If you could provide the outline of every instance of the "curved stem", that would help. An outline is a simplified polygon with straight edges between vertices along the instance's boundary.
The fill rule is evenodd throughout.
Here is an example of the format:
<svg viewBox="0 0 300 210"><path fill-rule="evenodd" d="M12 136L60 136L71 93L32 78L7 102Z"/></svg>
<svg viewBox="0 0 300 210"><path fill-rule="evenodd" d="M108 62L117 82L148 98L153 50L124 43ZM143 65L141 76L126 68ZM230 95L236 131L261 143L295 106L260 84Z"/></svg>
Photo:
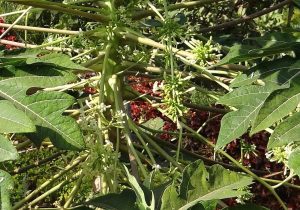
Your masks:
<svg viewBox="0 0 300 210"><path fill-rule="evenodd" d="M290 171L290 173L288 177L279 183L273 186L274 189L279 187L283 185L285 183L292 179L295 175L293 171Z"/></svg>

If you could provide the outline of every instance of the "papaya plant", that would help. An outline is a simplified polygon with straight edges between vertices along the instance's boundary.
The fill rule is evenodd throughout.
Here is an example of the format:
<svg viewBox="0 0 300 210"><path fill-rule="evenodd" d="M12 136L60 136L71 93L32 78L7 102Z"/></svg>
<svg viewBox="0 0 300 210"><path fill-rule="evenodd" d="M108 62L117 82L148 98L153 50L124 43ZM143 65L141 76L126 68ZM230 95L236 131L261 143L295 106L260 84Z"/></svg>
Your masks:
<svg viewBox="0 0 300 210"><path fill-rule="evenodd" d="M26 49L2 50L0 56L0 108L6 111L0 111L0 161L4 162L0 169L1 209L8 209L154 209L267 209L262 206L251 204L251 187L256 185L263 186L276 201L276 208L288 209L286 201L279 194L277 188L284 186L299 190L299 186L289 182L300 176L299 161L299 127L300 79L298 61L299 35L291 23L293 12L299 5L297 1L266 1L249 8L247 1L221 1L207 0L191 1L93 0L56 1L44 0L8 0L0 2L10 8L17 5L24 10L16 11L5 11L2 17L18 15L13 24L0 23L5 35L13 29L17 35L18 40L1 39L0 43ZM239 141L246 132L250 136L262 131L270 133L265 154L269 159L285 166L282 180L269 179L261 176L273 176L272 172L247 167L229 152L230 145ZM16 169L14 163L22 152L28 153L32 150L50 150L54 147L62 152ZM282 19L280 31L262 31L252 20L277 11ZM54 174L45 174L46 180L31 189L26 175L21 175L37 167L46 169L44 163L56 169ZM22 187L24 192L19 200L9 196L13 193L13 185L23 185L15 181L22 179L27 187ZM215 119L220 119L220 129L211 135L204 135L209 126ZM31 22L40 21L51 27L29 26ZM44 40L36 40L33 34L40 32L46 34ZM242 204L229 207L227 201L235 199ZM200 110L204 120L192 121ZM222 23L218 22L218 16L223 18L228 22ZM250 27L254 27L255 33L249 32ZM222 29L228 36L221 36ZM194 152L194 147L203 148ZM288 27L282 26L285 20ZM64 163L57 161L58 156Z"/></svg>

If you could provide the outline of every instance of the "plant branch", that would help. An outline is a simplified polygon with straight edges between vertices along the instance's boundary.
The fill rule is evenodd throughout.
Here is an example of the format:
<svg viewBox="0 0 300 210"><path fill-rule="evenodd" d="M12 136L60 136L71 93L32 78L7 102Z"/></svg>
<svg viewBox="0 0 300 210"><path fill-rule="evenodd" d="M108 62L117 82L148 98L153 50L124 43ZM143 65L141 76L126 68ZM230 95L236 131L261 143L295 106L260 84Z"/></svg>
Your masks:
<svg viewBox="0 0 300 210"><path fill-rule="evenodd" d="M197 7L203 6L206 4L208 4L216 2L220 2L220 0L198 0L200 1L196 1L184 2L178 3L167 6L167 10L170 11L171 11L184 8L189 9ZM144 10L142 11L138 11L133 14L132 17L133 20L137 20L150 16L158 15L152 10ZM158 12L162 12L165 10L163 9L157 9Z"/></svg>
<svg viewBox="0 0 300 210"><path fill-rule="evenodd" d="M166 51L167 50L168 50L166 45L159 43L151 39L144 37L138 36L130 32L129 30L125 29L124 31L120 30L118 30L116 31L118 36L119 35L122 38L130 40L146 45ZM194 57L194 54L188 52L183 50L180 50L176 48L172 47L172 52L176 54L184 57L188 57L190 58Z"/></svg>
<svg viewBox="0 0 300 210"><path fill-rule="evenodd" d="M193 157L197 159L200 159L204 161L206 165L210 165L217 164L221 165L228 169L236 171L240 171L242 170L238 167L222 162L210 159L199 154L195 153L183 148L181 148L181 152L182 152ZM154 140L154 141L163 146L169 148L176 149L176 145L173 144L166 141L162 140L155 136L156 133L166 133L172 135L179 135L179 133L177 132L171 132L155 130L144 126L142 125L137 125L141 128L151 132L155 134L150 137ZM250 169L253 173L260 175L263 175L268 174L268 171L264 171L260 170ZM194 137L194 135L189 133L183 133L183 137L184 136Z"/></svg>
<svg viewBox="0 0 300 210"><path fill-rule="evenodd" d="M293 1L291 0L286 0L282 2L275 5L271 7L252 14L244 17L227 22L210 27L201 29L198 31L204 33L207 32L219 30L233 26L234 26L241 23L250 21L256 18L264 15L271 12L281 8L286 5L291 3Z"/></svg>
<svg viewBox="0 0 300 210"><path fill-rule="evenodd" d="M61 12L72 15L84 17L94 21L106 23L109 21L109 18L105 16L97 14L94 14L86 12L81 11L77 9L66 8L64 4L56 3L54 4L53 2L37 0L6 0L9 2L17 3L19 4L32 6L40 8L52 10Z"/></svg>
<svg viewBox="0 0 300 210"><path fill-rule="evenodd" d="M41 46L37 45L27 44L11 41L6 40L2 39L0 39L0 44L9 45L22 48L38 48ZM62 52L60 51L67 52L71 52L76 51L78 50L79 52L84 50L80 49L73 49L69 48L53 47L42 47L45 49L51 51L57 51Z"/></svg>
<svg viewBox="0 0 300 210"><path fill-rule="evenodd" d="M32 7L30 7L24 11L14 22L14 23L10 25L12 26L10 26L0 35L0 39L2 39L14 26L15 25L23 18L23 16L27 14Z"/></svg>
<svg viewBox="0 0 300 210"><path fill-rule="evenodd" d="M20 25L16 25L10 24L0 23L0 27L7 28L11 27L16 30L23 30L39 32L52 33L60 34L71 35L77 35L81 32L77 31L63 30L59 29L55 29L39 27L26 26Z"/></svg>

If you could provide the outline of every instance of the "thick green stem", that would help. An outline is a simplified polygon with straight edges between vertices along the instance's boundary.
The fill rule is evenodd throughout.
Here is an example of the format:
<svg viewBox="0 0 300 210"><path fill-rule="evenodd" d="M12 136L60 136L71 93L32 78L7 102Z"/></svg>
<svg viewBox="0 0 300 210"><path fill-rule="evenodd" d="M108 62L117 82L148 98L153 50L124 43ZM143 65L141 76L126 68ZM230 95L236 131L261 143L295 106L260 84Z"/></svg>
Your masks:
<svg viewBox="0 0 300 210"><path fill-rule="evenodd" d="M138 36L132 33L127 29L125 28L123 31L119 29L116 31L119 36L120 34L120 37L126 39L140 43L146 45L163 50L167 50L167 46L163 44L157 42L151 39L144 37ZM172 52L178 55L185 57L189 57L191 58L195 56L193 54L186 51L180 50L176 48L172 47Z"/></svg>
<svg viewBox="0 0 300 210"><path fill-rule="evenodd" d="M127 144L130 152L128 153L132 153L132 154L135 159L131 161L136 161L138 164L144 177L146 177L148 176L147 171L141 161L133 145L132 140L130 135L130 131L128 123L128 116L124 113L126 113L123 105L123 101L120 94L120 88L118 84L118 79L116 75L112 75L112 77L109 82L114 92L114 95L116 110L117 113L122 114L122 122L124 130L124 134L127 141ZM139 180L137 176L137 174L135 174L135 175L138 181Z"/></svg>

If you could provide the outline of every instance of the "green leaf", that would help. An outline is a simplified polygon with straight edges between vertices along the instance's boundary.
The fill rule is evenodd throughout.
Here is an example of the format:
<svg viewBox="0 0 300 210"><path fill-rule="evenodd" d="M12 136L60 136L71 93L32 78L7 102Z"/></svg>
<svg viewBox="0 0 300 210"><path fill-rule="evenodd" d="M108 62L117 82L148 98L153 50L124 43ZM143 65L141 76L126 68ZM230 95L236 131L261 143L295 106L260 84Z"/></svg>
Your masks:
<svg viewBox="0 0 300 210"><path fill-rule="evenodd" d="M61 77L54 77L29 76L27 77L21 77L5 79L0 82L0 96L5 99L13 103L16 108L26 113L28 117L38 125L37 130L42 138L49 137L53 144L59 148L63 149L76 150L84 148L84 140L78 125L72 117L62 116L63 111L74 103L73 97L61 92L39 92L30 96L26 96L26 90L30 87L34 86L41 87L50 87L58 85L65 82L65 78Z"/></svg>
<svg viewBox="0 0 300 210"><path fill-rule="evenodd" d="M5 210L9 210L13 208L11 208L10 198L10 194L11 192L14 188L13 184L13 180L11 176L6 172L2 170L0 170L0 195L1 205L1 209Z"/></svg>
<svg viewBox="0 0 300 210"><path fill-rule="evenodd" d="M163 194L162 199L162 201L161 210L177 210L185 204L186 202L185 200L181 198L177 191L175 186L173 185L169 185L171 186L167 187Z"/></svg>
<svg viewBox="0 0 300 210"><path fill-rule="evenodd" d="M0 162L6 161L9 160L14 160L18 158L18 153L14 146L13 146L12 142L11 142L7 139L4 136L0 135Z"/></svg>
<svg viewBox="0 0 300 210"><path fill-rule="evenodd" d="M242 188L252 183L252 178L230 171L226 169L219 165L215 165L206 169L204 164L202 160L198 160L191 164L190 164L184 169L183 174L182 181L180 185L180 189L178 193L174 185L169 186L165 191L163 195L162 202L162 210L169 210L173 209L176 210L178 209L183 210L188 209L203 201L207 201L216 200L233 197L239 196L245 194Z"/></svg>
<svg viewBox="0 0 300 210"><path fill-rule="evenodd" d="M64 54L60 53L55 53L48 51L40 49L27 49L26 51L18 54L15 54L15 52L7 52L0 54L0 60L3 64L0 65L2 66L10 64L17 65L25 63L28 64L50 64L55 66L64 68L69 69L83 70L87 70L88 69L84 67L74 63L74 62L70 60L70 57Z"/></svg>
<svg viewBox="0 0 300 210"><path fill-rule="evenodd" d="M291 153L288 160L288 165L290 169L292 169L300 178L300 149L299 147Z"/></svg>
<svg viewBox="0 0 300 210"><path fill-rule="evenodd" d="M62 116L63 111L69 107L75 102L74 98L62 92L40 92L30 96L24 98L16 103L17 107L24 110L32 120L34 120L37 126L37 133L41 140L49 137L52 143L57 147L61 149L75 150L79 150L83 149L85 145L82 134L78 125L74 119L70 117L66 116Z"/></svg>
<svg viewBox="0 0 300 210"><path fill-rule="evenodd" d="M252 68L246 73L240 75L234 79L230 86L233 87L240 87L252 84L258 80L262 80L265 84L270 86L272 85L276 86L280 86L286 83L298 75L299 75L300 63L299 59L296 59L288 57L284 57L284 58L273 61L263 62Z"/></svg>
<svg viewBox="0 0 300 210"><path fill-rule="evenodd" d="M252 86L247 86L236 89L221 98L218 103L238 108L238 110L233 112L228 113L222 118L221 123L221 127L216 145L216 148L220 148L224 146L240 136L246 132L249 127L254 121L259 111L263 104L266 99L274 89L269 87L263 86L258 86L250 85Z"/></svg>
<svg viewBox="0 0 300 210"><path fill-rule="evenodd" d="M56 66L65 68L70 69L82 70L86 70L88 69L84 67L77 64L76 64L70 60L70 57L64 54L60 53L48 53L50 54L42 55L44 56L34 57L35 58L30 57L26 59L26 63L29 64L42 63L51 64Z"/></svg>
<svg viewBox="0 0 300 210"><path fill-rule="evenodd" d="M229 207L224 208L221 210L269 210L269 209L262 206L260 206L253 204L243 204L245 205L240 204L240 205Z"/></svg>
<svg viewBox="0 0 300 210"><path fill-rule="evenodd" d="M252 40L256 41L258 45L254 46L244 45L235 45L231 47L229 53L216 65L222 65L230 63L234 63L246 61L276 54L291 51L295 49L300 46L300 41L291 34L283 33L272 33L270 34L266 34L265 36L261 37L252 38Z"/></svg>
<svg viewBox="0 0 300 210"><path fill-rule="evenodd" d="M33 132L35 131L35 127L31 120L26 116L26 114L19 110L14 107L12 103L9 102L4 100L0 100L0 110L2 110L0 113L0 132L3 133L17 133L24 132L22 133L29 132Z"/></svg>
<svg viewBox="0 0 300 210"><path fill-rule="evenodd" d="M280 124L274 129L274 131L270 137L267 148L271 149L275 147L279 147L287 144L293 142L299 142L300 140L300 112L298 112L293 114L293 116L289 117Z"/></svg>
<svg viewBox="0 0 300 210"><path fill-rule="evenodd" d="M147 201L146 203L145 195L142 189L139 185L137 181L134 176L131 175L128 170L126 166L124 166L129 182L135 193L137 198L136 202L140 209L149 209L154 210L155 205L154 200L154 196L152 192L152 199L151 206L148 206Z"/></svg>
<svg viewBox="0 0 300 210"><path fill-rule="evenodd" d="M58 76L62 77L70 82L72 81L76 81L77 80L77 76L70 72L65 70L54 67L50 65L42 64L35 64L33 65L26 65L16 66L8 65L1 68L0 69L0 80L5 79L11 77L15 77L36 76Z"/></svg>
<svg viewBox="0 0 300 210"><path fill-rule="evenodd" d="M138 210L138 209L135 203L136 201L136 196L133 190L125 189L120 194L112 193L92 199L86 202L86 205L90 205L101 208L109 210Z"/></svg>
<svg viewBox="0 0 300 210"><path fill-rule="evenodd" d="M159 117L155 117L157 118L151 119L142 124L143 125L148 128L155 130L162 130L164 123L164 121Z"/></svg>
<svg viewBox="0 0 300 210"><path fill-rule="evenodd" d="M294 82L292 82L290 87L286 89L280 90L274 92L269 96L264 104L260 110L250 133L251 134L258 132L267 128L284 117L286 116L295 109L300 102L300 77L296 77Z"/></svg>

